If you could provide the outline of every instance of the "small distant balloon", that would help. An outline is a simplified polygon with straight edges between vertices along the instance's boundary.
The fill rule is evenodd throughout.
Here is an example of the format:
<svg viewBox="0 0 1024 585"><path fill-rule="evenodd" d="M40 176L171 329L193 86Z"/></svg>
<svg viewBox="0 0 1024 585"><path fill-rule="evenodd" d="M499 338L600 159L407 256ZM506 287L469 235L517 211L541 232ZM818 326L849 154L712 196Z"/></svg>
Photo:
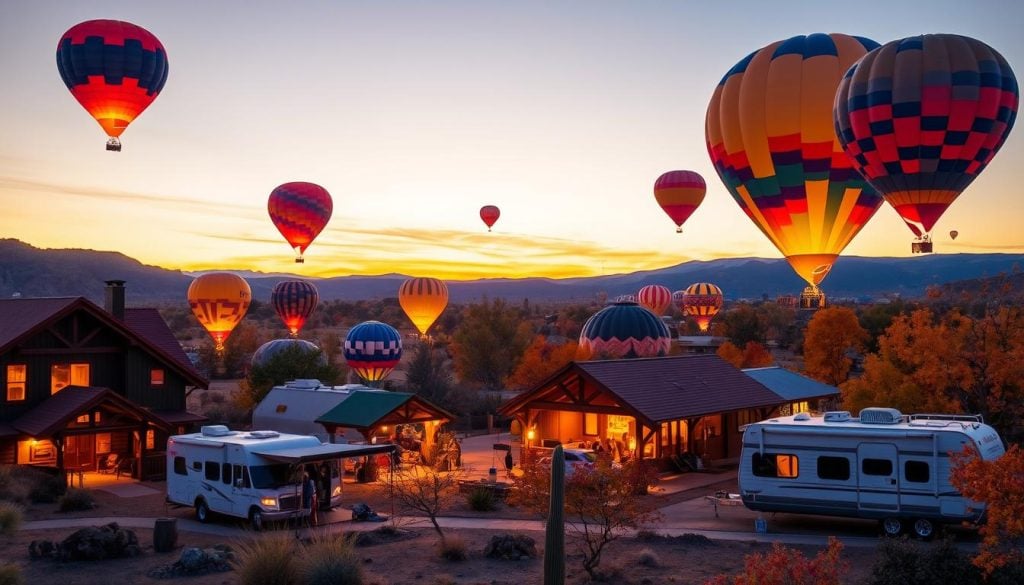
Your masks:
<svg viewBox="0 0 1024 585"><path fill-rule="evenodd" d="M271 303L284 324L289 330L291 337L297 337L307 319L315 309L319 301L318 291L312 283L302 280L288 280L278 283L274 288L271 295Z"/></svg>
<svg viewBox="0 0 1024 585"><path fill-rule="evenodd" d="M268 212L272 221L284 238L297 254L295 263L304 263L303 254L312 242L323 229L331 218L333 210L333 201L326 189L313 183L305 182L289 182L276 187L271 193L268 200Z"/></svg>
<svg viewBox="0 0 1024 585"><path fill-rule="evenodd" d="M196 278L189 287L187 296L190 307L199 322L207 331L214 341L216 352L223 352L225 342L235 327L245 315L251 302L251 289L245 280L234 274L223 272L216 272L202 275Z"/></svg>
<svg viewBox="0 0 1024 585"><path fill-rule="evenodd" d="M480 217L487 226L490 233L492 227L499 218L500 216L500 210L497 206L491 205L486 205L481 208L479 213Z"/></svg>
<svg viewBox="0 0 1024 585"><path fill-rule="evenodd" d="M667 287L660 285L646 285L640 289L637 295L637 301L641 305L650 310L656 315L661 316L672 304L672 293Z"/></svg>
<svg viewBox="0 0 1024 585"><path fill-rule="evenodd" d="M663 210L677 226L676 233L681 233L683 225L705 198L706 186L704 179L696 172L684 170L677 170L664 173L656 181L654 187L654 193L656 200Z"/></svg>

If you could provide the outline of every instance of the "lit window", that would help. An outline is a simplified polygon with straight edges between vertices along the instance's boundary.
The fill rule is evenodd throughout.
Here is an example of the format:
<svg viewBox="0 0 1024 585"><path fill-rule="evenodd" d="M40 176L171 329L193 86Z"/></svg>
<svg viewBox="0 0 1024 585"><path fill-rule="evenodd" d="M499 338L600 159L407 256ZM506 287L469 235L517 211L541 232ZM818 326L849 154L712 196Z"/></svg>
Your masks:
<svg viewBox="0 0 1024 585"><path fill-rule="evenodd" d="M754 453L751 460L752 468L752 472L755 476L762 477L795 478L799 476L798 456L786 454L773 454L767 453L763 455L759 453Z"/></svg>
<svg viewBox="0 0 1024 585"><path fill-rule="evenodd" d="M51 367L51 394L55 394L69 385L84 386L90 386L90 372L88 363L81 363L77 364L53 364Z"/></svg>
<svg viewBox="0 0 1024 585"><path fill-rule="evenodd" d="M145 445L146 449L151 450L155 449L155 434L154 430L147 430L145 438Z"/></svg>
<svg viewBox="0 0 1024 585"><path fill-rule="evenodd" d="M76 423L87 424L89 423L89 415L87 414L83 414L76 418Z"/></svg>
<svg viewBox="0 0 1024 585"><path fill-rule="evenodd" d="M778 476L784 478L796 478L798 475L798 458L794 455L778 455L777 458L778 472Z"/></svg>
<svg viewBox="0 0 1024 585"><path fill-rule="evenodd" d="M165 382L164 370L160 368L152 368L151 371L151 380L150 385L156 387L163 386Z"/></svg>
<svg viewBox="0 0 1024 585"><path fill-rule="evenodd" d="M27 366L23 364L17 365L8 365L6 369L6 397L8 401L18 401L25 400L25 387Z"/></svg>

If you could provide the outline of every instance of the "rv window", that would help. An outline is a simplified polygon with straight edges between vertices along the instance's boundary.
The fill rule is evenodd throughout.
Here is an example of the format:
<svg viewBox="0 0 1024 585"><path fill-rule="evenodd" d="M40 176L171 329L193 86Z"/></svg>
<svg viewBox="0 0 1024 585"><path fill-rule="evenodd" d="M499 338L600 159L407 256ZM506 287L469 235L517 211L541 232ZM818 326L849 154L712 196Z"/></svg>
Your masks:
<svg viewBox="0 0 1024 585"><path fill-rule="evenodd" d="M794 478L798 477L798 459L795 455L781 454L767 454L754 453L752 459L752 471L755 476L764 477L771 477Z"/></svg>
<svg viewBox="0 0 1024 585"><path fill-rule="evenodd" d="M927 483L930 480L929 467L928 463L921 461L906 461L904 471L907 482Z"/></svg>
<svg viewBox="0 0 1024 585"><path fill-rule="evenodd" d="M840 480L848 480L850 477L850 467L849 460L843 457L819 456L817 460L817 471L819 479Z"/></svg>
<svg viewBox="0 0 1024 585"><path fill-rule="evenodd" d="M174 473L180 475L187 475L187 470L185 458L180 456L176 456L173 461L174 469Z"/></svg>
<svg viewBox="0 0 1024 585"><path fill-rule="evenodd" d="M207 461L205 464L205 479L212 481L216 481L220 479L220 467L219 463Z"/></svg>
<svg viewBox="0 0 1024 585"><path fill-rule="evenodd" d="M893 472L893 465L891 460L885 459L877 459L865 458L862 462L862 472L866 475L887 476L891 476Z"/></svg>
<svg viewBox="0 0 1024 585"><path fill-rule="evenodd" d="M257 489L267 489L280 487L294 483L291 478L292 475L290 466L286 464L275 464L271 465L256 465L248 467L253 487Z"/></svg>
<svg viewBox="0 0 1024 585"><path fill-rule="evenodd" d="M222 468L222 483L228 485L232 485L232 465L228 464L224 464Z"/></svg>
<svg viewBox="0 0 1024 585"><path fill-rule="evenodd" d="M244 488L250 488L251 486L249 475L244 467L240 465L234 465L234 478L236 482L241 481Z"/></svg>

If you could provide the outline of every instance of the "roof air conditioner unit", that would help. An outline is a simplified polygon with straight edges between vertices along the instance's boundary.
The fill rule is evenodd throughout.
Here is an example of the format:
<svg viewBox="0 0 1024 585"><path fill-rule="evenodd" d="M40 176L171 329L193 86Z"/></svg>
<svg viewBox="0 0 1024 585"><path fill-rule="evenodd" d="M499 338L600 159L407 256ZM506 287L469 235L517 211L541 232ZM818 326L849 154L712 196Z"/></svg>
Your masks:
<svg viewBox="0 0 1024 585"><path fill-rule="evenodd" d="M286 383L287 387L299 389L315 389L321 386L321 382L317 379L296 379Z"/></svg>
<svg viewBox="0 0 1024 585"><path fill-rule="evenodd" d="M847 422L851 420L851 415L849 411L831 411L824 413L823 418L824 422Z"/></svg>
<svg viewBox="0 0 1024 585"><path fill-rule="evenodd" d="M860 422L866 424L896 424L902 422L903 416L899 410L891 408L866 408L860 411Z"/></svg>
<svg viewBox="0 0 1024 585"><path fill-rule="evenodd" d="M278 432L270 430L258 430L249 432L249 437L255 439L262 439L275 438L280 436Z"/></svg>
<svg viewBox="0 0 1024 585"><path fill-rule="evenodd" d="M226 425L206 425L201 427L201 434L204 436L228 436L234 434Z"/></svg>
<svg viewBox="0 0 1024 585"><path fill-rule="evenodd" d="M809 421L811 418L808 412L802 412L797 414L793 417L794 422L795 421Z"/></svg>

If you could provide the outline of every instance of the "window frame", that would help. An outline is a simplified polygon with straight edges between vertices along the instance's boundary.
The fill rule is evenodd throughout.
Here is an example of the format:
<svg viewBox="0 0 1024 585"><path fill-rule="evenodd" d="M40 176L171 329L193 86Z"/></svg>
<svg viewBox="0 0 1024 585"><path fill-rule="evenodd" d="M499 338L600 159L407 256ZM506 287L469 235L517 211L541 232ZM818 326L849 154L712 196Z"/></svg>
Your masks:
<svg viewBox="0 0 1024 585"><path fill-rule="evenodd" d="M765 453L755 452L751 459L751 471L754 476L765 478L790 479L797 479L799 476L799 458L796 454L786 453ZM788 473L782 474L783 467L780 463L780 458L785 458Z"/></svg>
<svg viewBox="0 0 1024 585"><path fill-rule="evenodd" d="M892 477L894 468L893 460L874 457L866 457L861 460L860 470L862 474L877 477ZM888 471L883 472L887 467Z"/></svg>
<svg viewBox="0 0 1024 585"><path fill-rule="evenodd" d="M816 460L817 476L820 479L832 481L849 481L851 477L851 468L849 458L825 455L819 455ZM845 478L841 469L845 464ZM828 470L827 474L822 473L823 469Z"/></svg>
<svg viewBox="0 0 1024 585"><path fill-rule="evenodd" d="M86 386L91 386L91 363L87 362L55 362L50 364L50 385L51 395L55 394L67 386L71 385ZM68 383L61 387L57 388L56 374L58 369L67 368L67 377ZM80 377L84 369L85 381L81 383Z"/></svg>
<svg viewBox="0 0 1024 585"><path fill-rule="evenodd" d="M908 483L914 483L927 484L931 482L930 464L925 461L908 459L904 461L904 477ZM920 471L911 472L911 463L916 467L923 467L924 479L917 479L921 477Z"/></svg>
<svg viewBox="0 0 1024 585"><path fill-rule="evenodd" d="M150 369L150 388L162 388L166 386L166 372L164 368L154 367Z"/></svg>
<svg viewBox="0 0 1024 585"><path fill-rule="evenodd" d="M7 402L24 402L27 398L27 364L21 363L16 364L8 364L5 369L5 384L6 390L5 397ZM12 389L20 386L20 398L12 398ZM12 379L13 374L19 370L20 368L20 379Z"/></svg>

